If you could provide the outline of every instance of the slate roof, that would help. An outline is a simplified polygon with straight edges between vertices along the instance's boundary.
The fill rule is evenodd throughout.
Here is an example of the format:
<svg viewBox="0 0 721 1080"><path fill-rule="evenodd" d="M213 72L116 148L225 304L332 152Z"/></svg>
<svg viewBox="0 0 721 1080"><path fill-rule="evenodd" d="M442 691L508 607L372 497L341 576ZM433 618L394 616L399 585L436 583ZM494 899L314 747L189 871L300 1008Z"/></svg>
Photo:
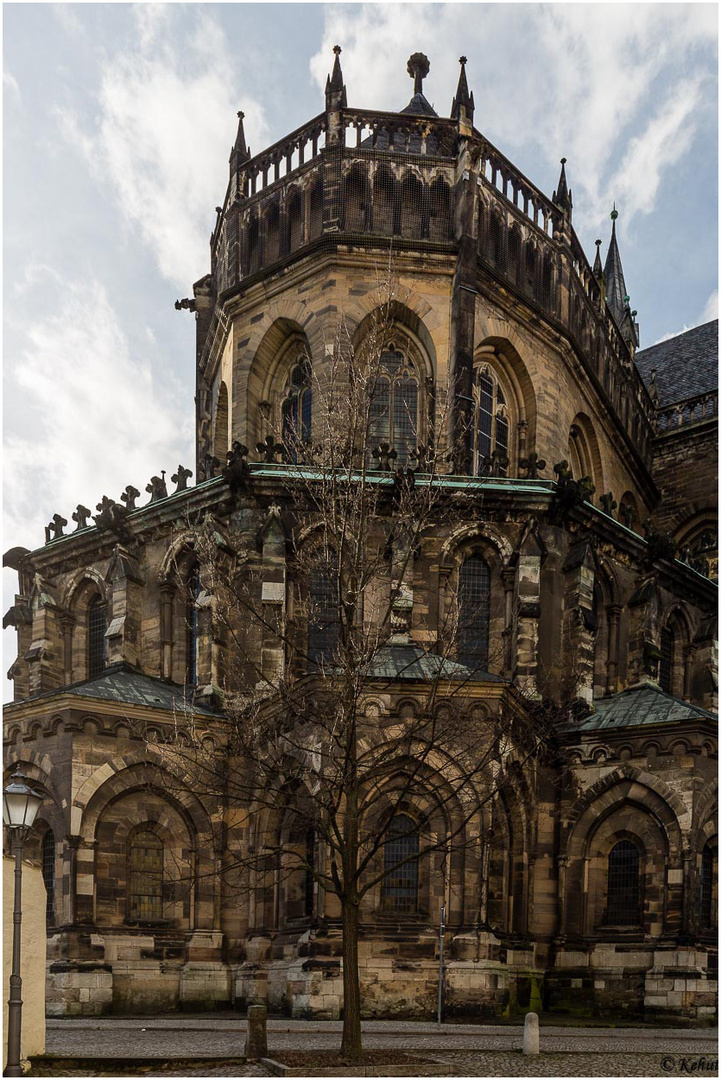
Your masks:
<svg viewBox="0 0 721 1080"><path fill-rule="evenodd" d="M714 320L636 353L635 362L646 385L650 391L652 384L652 369L656 369L656 379L661 407L716 389L718 384L718 320Z"/></svg>
<svg viewBox="0 0 721 1080"><path fill-rule="evenodd" d="M437 678L491 682L504 682L500 677L481 670L473 671L469 668L448 658L426 651L418 643L391 643L379 649L370 664L367 673L368 678L405 679L430 682Z"/></svg>
<svg viewBox="0 0 721 1080"><path fill-rule="evenodd" d="M716 715L698 706L693 705L670 696L653 683L642 683L595 702L595 712L577 724L567 725L566 731L585 731L605 729L634 727L664 723L681 723L698 719L718 720Z"/></svg>
<svg viewBox="0 0 721 1080"><path fill-rule="evenodd" d="M434 116L438 116L432 105L428 101L423 93L421 92L413 95L409 103L400 112L404 114L412 114Z"/></svg>
<svg viewBox="0 0 721 1080"><path fill-rule="evenodd" d="M171 684L159 679L141 674L125 664L117 664L107 668L98 676L39 695L40 698L71 694L91 699L113 701L125 704L188 713L193 712L206 715L218 715L208 705L192 701L192 688Z"/></svg>

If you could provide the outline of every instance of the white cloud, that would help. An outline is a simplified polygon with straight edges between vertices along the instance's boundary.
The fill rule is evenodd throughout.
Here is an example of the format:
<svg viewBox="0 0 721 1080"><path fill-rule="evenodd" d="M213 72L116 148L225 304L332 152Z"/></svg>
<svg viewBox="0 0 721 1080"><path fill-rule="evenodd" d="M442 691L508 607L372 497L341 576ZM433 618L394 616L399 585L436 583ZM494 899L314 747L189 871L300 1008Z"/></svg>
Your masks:
<svg viewBox="0 0 721 1080"><path fill-rule="evenodd" d="M16 79L9 70L6 69L3 73L3 84L7 92L8 90L19 102L21 95L19 85Z"/></svg>
<svg viewBox="0 0 721 1080"><path fill-rule="evenodd" d="M700 319L701 325L713 320L718 319L718 288L710 293Z"/></svg>
<svg viewBox="0 0 721 1080"><path fill-rule="evenodd" d="M64 135L83 154L97 178L109 184L124 216L149 247L163 276L185 291L209 264L208 239L215 217L212 208L223 200L226 180L218 166L228 157L234 137L237 109L244 110L246 133L252 143L262 142L266 135L265 114L256 100L239 89L237 67L231 62L223 32L207 12L199 11L187 41L177 32L171 34L171 22L177 17L172 5L140 5L135 8L137 47L110 55L103 69L99 94L99 112L94 130L89 132L71 110L57 110Z"/></svg>
<svg viewBox="0 0 721 1080"><path fill-rule="evenodd" d="M44 541L43 527L56 511L70 521L66 533L76 527L70 516L79 501L94 510L103 493L116 499L129 482L143 491L150 477L164 466L172 471L181 458L187 465L192 446L192 420L177 384L168 376L159 387L151 375L152 346L145 357L132 359L127 340L101 283L57 281L57 276L37 268L29 275L44 292L46 305L52 295L57 303L53 311L25 329L26 346L7 378L13 382L13 400L23 399L26 406L7 417L5 435L5 545L39 546Z"/></svg>
<svg viewBox="0 0 721 1080"><path fill-rule="evenodd" d="M362 4L328 8L322 46L310 62L312 76L321 87L332 62L332 45L343 46L342 61L350 105L394 110L404 105L413 90L404 68L410 51L428 51L432 69L424 88L440 115L448 115L458 76L458 54L468 55L468 80L476 101L475 125L511 157L519 147L546 160L554 184L560 156L567 157L577 219L606 219L614 196L626 227L635 213L652 210L663 175L692 142L696 132L697 112L705 92L710 101L715 65L716 15L709 4L456 4L432 5ZM701 66L711 74L708 85L687 75ZM646 124L642 119L656 100L664 103ZM625 174L614 166L624 160Z"/></svg>

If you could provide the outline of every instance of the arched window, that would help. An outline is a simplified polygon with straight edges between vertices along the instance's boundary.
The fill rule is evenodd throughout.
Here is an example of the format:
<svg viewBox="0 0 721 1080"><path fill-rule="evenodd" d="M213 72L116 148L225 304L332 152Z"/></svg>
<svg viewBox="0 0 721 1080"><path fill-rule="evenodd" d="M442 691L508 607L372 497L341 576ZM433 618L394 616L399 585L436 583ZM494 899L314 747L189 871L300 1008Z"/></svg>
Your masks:
<svg viewBox="0 0 721 1080"><path fill-rule="evenodd" d="M197 657L198 651L198 617L197 600L201 590L198 564L194 564L188 575L187 582L186 627L186 684L193 686L197 685L198 677Z"/></svg>
<svg viewBox="0 0 721 1080"><path fill-rule="evenodd" d="M133 921L157 921L163 918L163 842L150 828L141 828L132 835L129 846L129 919Z"/></svg>
<svg viewBox="0 0 721 1080"><path fill-rule="evenodd" d="M364 170L360 166L354 165L345 179L344 187L345 205L345 227L348 231L363 232L367 227L367 218L369 198L368 189L368 180Z"/></svg>
<svg viewBox="0 0 721 1080"><path fill-rule="evenodd" d="M301 357L291 370L286 387L282 408L282 439L289 457L293 461L297 461L299 445L309 442L311 434L312 392L310 365L306 357Z"/></svg>
<svg viewBox="0 0 721 1080"><path fill-rule="evenodd" d="M509 414L503 391L495 374L487 365L477 371L474 389L474 466L475 475L507 475L509 456Z"/></svg>
<svg viewBox="0 0 721 1080"><path fill-rule="evenodd" d="M389 824L384 847L384 877L382 887L382 906L385 911L397 913L414 913L418 911L419 875L419 833L416 823L405 814L396 814Z"/></svg>
<svg viewBox="0 0 721 1080"><path fill-rule="evenodd" d="M308 621L308 639L307 654L308 670L320 670L332 660L339 641L340 625L337 601L336 578L337 570L333 564L313 567L309 573L308 594L309 602Z"/></svg>
<svg viewBox="0 0 721 1080"><path fill-rule="evenodd" d="M42 845L42 873L46 891L46 921L47 925L53 925L55 920L55 864L56 848L54 834L49 828L43 836Z"/></svg>
<svg viewBox="0 0 721 1080"><path fill-rule="evenodd" d="M290 194L287 203L287 219L288 249L291 253L301 246L302 238L302 201L300 191L295 187Z"/></svg>
<svg viewBox="0 0 721 1080"><path fill-rule="evenodd" d="M447 183L438 177L431 186L430 194L429 239L439 241L448 240L451 235L451 209L450 190Z"/></svg>
<svg viewBox="0 0 721 1080"><path fill-rule="evenodd" d="M419 179L409 172L403 179L401 190L401 236L420 238L423 212L423 187Z"/></svg>
<svg viewBox="0 0 721 1080"><path fill-rule="evenodd" d="M254 218L249 224L247 230L247 250L248 272L250 274L254 273L260 268L260 232L258 218Z"/></svg>
<svg viewBox="0 0 721 1080"><path fill-rule="evenodd" d="M273 202L266 213L265 222L266 233L265 238L265 252L264 265L267 266L277 261L280 255L280 214L277 202Z"/></svg>
<svg viewBox="0 0 721 1080"><path fill-rule="evenodd" d="M96 595L90 601L87 612L87 639L88 661L87 665L88 677L93 677L101 673L105 669L106 655L106 641L105 636L107 625L106 604L100 595Z"/></svg>
<svg viewBox="0 0 721 1080"><path fill-rule="evenodd" d="M467 557L462 563L459 571L458 590L458 614L457 651L458 661L473 670L486 669L488 662L489 628L490 614L490 568L483 558L476 553Z"/></svg>
<svg viewBox="0 0 721 1080"><path fill-rule="evenodd" d="M373 183L373 232L390 236L396 231L395 223L396 182L391 172L385 168L376 172Z"/></svg>
<svg viewBox="0 0 721 1080"><path fill-rule="evenodd" d="M610 852L608 862L607 923L614 925L637 925L640 920L640 893L639 882L640 860L638 848L630 841L624 839L616 844Z"/></svg>
<svg viewBox="0 0 721 1080"><path fill-rule="evenodd" d="M380 443L389 443L396 453L395 466L402 467L409 463L411 451L415 450L419 440L419 381L415 363L392 343L381 354L379 374L371 391L371 399L369 405L369 440L371 453Z"/></svg>
<svg viewBox="0 0 721 1080"><path fill-rule="evenodd" d="M673 680L675 657L675 639L673 630L669 624L661 630L660 639L659 684L662 690L669 694L673 693Z"/></svg>
<svg viewBox="0 0 721 1080"><path fill-rule="evenodd" d="M323 188L322 179L318 178L312 186L310 197L310 204L309 227L310 239L314 239L321 236L323 229Z"/></svg>
<svg viewBox="0 0 721 1080"><path fill-rule="evenodd" d="M700 929L710 929L715 926L716 918L716 881L717 877L716 862L716 853L713 847L707 843L702 851L701 862L699 900Z"/></svg>

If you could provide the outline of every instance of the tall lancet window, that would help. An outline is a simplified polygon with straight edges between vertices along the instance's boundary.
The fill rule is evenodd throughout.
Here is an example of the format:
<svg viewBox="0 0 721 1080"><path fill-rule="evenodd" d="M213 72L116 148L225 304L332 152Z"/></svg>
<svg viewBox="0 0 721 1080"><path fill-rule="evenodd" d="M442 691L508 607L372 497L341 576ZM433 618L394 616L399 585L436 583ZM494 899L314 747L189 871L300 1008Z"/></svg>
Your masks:
<svg viewBox="0 0 721 1080"><path fill-rule="evenodd" d="M458 661L474 671L485 670L488 664L490 608L490 568L483 558L476 553L468 556L460 566L458 582L458 612L457 653Z"/></svg>
<svg viewBox="0 0 721 1080"><path fill-rule="evenodd" d="M299 446L310 441L312 412L312 390L310 365L307 358L303 357L292 367L288 380L282 405L282 439L289 457L293 461L297 461Z"/></svg>
<svg viewBox="0 0 721 1080"><path fill-rule="evenodd" d="M486 475L490 473L506 477L508 471L509 447L509 412L502 388L495 375L489 367L485 366L478 370L474 390L474 407L475 416L473 452L474 456L474 471L476 475Z"/></svg>
<svg viewBox="0 0 721 1080"><path fill-rule="evenodd" d="M87 640L88 662L88 677L96 676L104 671L106 660L106 641L105 636L107 624L106 604L100 595L96 595L90 602L87 611Z"/></svg>
<svg viewBox="0 0 721 1080"><path fill-rule="evenodd" d="M370 391L369 416L369 441L371 453L379 444L388 443L396 453L394 464L398 467L406 466L419 441L419 379L415 363L391 343L381 355L378 375Z"/></svg>
<svg viewBox="0 0 721 1080"><path fill-rule="evenodd" d="M199 569L197 563L191 568L187 581L186 622L186 684L193 686L198 684L198 615L197 600L201 590Z"/></svg>

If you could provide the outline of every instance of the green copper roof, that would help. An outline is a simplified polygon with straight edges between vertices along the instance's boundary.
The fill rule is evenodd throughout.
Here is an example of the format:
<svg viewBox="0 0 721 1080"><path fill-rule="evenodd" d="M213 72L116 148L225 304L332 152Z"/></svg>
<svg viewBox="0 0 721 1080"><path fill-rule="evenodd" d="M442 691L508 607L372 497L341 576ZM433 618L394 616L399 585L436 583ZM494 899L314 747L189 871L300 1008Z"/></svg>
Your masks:
<svg viewBox="0 0 721 1080"><path fill-rule="evenodd" d="M56 697L66 693L91 699L110 701L177 712L217 715L209 706L193 699L194 688L171 684L160 679L144 675L124 664L116 664L93 678L65 686L37 697Z"/></svg>
<svg viewBox="0 0 721 1080"><path fill-rule="evenodd" d="M467 666L432 652L428 652L415 642L406 643L390 643L379 649L371 661L367 673L367 677L393 680L402 679L429 682L439 679L488 682L501 682L500 677L479 669L474 671Z"/></svg>
<svg viewBox="0 0 721 1080"><path fill-rule="evenodd" d="M716 715L700 707L670 696L653 683L642 683L605 698L594 701L595 711L580 723L566 726L566 730L585 731L601 729L621 728L668 723L682 723L700 719L718 720Z"/></svg>

